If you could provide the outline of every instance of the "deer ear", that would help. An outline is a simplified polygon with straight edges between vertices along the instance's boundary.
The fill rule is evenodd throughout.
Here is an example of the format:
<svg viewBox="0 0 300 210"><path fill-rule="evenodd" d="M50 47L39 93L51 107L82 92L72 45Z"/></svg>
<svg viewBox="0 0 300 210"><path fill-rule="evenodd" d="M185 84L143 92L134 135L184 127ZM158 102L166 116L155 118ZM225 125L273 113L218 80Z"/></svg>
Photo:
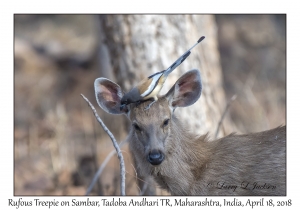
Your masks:
<svg viewBox="0 0 300 210"><path fill-rule="evenodd" d="M96 98L98 104L102 109L108 113L113 114L125 114L129 111L127 109L123 109L123 111L120 111L120 106L121 98L122 98L124 94L120 86L113 82L105 78L97 78L94 83L95 92Z"/></svg>
<svg viewBox="0 0 300 210"><path fill-rule="evenodd" d="M180 77L174 85L168 92L165 96L169 102L169 106L174 109L177 107L184 107L189 106L195 103L199 98L201 94L202 88L201 78L200 73L198 70L194 69L189 71Z"/></svg>

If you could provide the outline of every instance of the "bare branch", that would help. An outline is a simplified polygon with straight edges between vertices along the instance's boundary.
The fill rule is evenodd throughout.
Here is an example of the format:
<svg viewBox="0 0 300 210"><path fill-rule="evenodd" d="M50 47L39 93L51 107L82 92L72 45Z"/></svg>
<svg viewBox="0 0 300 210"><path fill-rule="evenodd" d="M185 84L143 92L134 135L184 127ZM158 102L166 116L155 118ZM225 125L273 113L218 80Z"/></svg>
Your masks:
<svg viewBox="0 0 300 210"><path fill-rule="evenodd" d="M148 184L150 183L146 182L145 183L143 186L142 190L139 195L141 196L144 195L144 194L146 191L148 187Z"/></svg>
<svg viewBox="0 0 300 210"><path fill-rule="evenodd" d="M230 100L231 101L228 101L225 109L219 122L218 125L215 135L215 139L217 138L220 127L222 123L229 108L231 104L237 97L237 95L233 95Z"/></svg>
<svg viewBox="0 0 300 210"><path fill-rule="evenodd" d="M102 173L104 169L108 163L111 158L112 158L115 153L116 155L116 150L112 150L106 157L105 159L99 168L94 176L92 181L88 188L86 194L84 195L89 195L92 190L98 179ZM127 143L127 139L125 140L124 140L118 145L121 147Z"/></svg>
<svg viewBox="0 0 300 210"><path fill-rule="evenodd" d="M121 187L120 185L121 192L121 195L125 196L125 168L124 159L119 146L115 138L108 128L105 125L97 113L95 108L94 107L86 97L82 94L81 95L83 98L88 104L92 110L96 118L99 123L103 128L104 130L108 135L110 137L117 152L117 155L119 159L120 165Z"/></svg>

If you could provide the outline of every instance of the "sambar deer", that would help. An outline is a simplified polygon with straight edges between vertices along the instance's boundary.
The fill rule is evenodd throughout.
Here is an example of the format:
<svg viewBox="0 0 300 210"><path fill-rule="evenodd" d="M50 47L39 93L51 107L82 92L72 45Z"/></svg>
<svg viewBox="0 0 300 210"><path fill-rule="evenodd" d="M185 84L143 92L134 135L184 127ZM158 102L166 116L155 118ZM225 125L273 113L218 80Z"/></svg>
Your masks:
<svg viewBox="0 0 300 210"><path fill-rule="evenodd" d="M243 135L231 134L223 138L212 141L208 141L207 135L197 136L189 132L176 116L174 112L177 107L185 107L191 105L197 101L201 95L202 85L199 70L191 70L180 77L171 89L147 110L144 110L150 102L145 102L138 105L132 104L120 112L120 100L124 94L120 86L105 78L99 78L95 80L95 90L97 102L102 109L111 114L126 114L132 125L128 136L130 149L132 153L137 170L140 176L145 177L151 175L160 187L168 191L173 195L286 195L286 127L282 126L268 131Z"/></svg>

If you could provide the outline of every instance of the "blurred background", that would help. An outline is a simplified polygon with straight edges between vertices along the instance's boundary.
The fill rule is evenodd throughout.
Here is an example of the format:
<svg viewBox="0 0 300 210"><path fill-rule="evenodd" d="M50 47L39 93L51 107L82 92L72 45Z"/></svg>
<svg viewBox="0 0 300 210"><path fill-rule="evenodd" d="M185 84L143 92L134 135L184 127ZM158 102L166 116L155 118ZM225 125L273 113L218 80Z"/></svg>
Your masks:
<svg viewBox="0 0 300 210"><path fill-rule="evenodd" d="M202 34L206 36L205 40L194 49L188 59L170 75L162 92L166 92L184 72L197 67L201 73L203 85L203 93L197 103L190 107L176 111L193 132L201 134L209 132L211 139L229 134L233 132L242 133L257 132L286 124L286 15L14 15L14 111L14 195L84 195L98 168L113 148L111 141L95 119L92 112L80 95L84 94L96 108L100 116L119 142L125 139L130 126L125 116L109 115L99 108L95 99L93 84L96 77L106 77L116 82L127 91L137 82L153 73L169 67L177 58L194 44ZM119 195L119 163L116 155L111 158L90 195ZM126 167L126 195L139 195L140 191L136 183L136 174L127 144L122 149ZM168 194L157 187L156 194L161 195ZM224 120L220 121L222 114L226 114ZM230 102L232 96L236 96L235 100ZM224 112L228 104L228 112Z"/></svg>

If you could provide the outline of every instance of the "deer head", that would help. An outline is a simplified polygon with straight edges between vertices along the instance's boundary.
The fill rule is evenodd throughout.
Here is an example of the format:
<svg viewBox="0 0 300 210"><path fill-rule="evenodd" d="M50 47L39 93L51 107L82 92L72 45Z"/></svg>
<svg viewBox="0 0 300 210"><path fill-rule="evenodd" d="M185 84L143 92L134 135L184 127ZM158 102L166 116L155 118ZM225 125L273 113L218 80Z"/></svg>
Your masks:
<svg viewBox="0 0 300 210"><path fill-rule="evenodd" d="M119 85L105 78L100 78L96 79L94 84L96 97L97 102L102 109L108 113L113 114L125 114L130 120L132 125L130 133L135 141L131 143L142 152L144 157L153 165L158 165L162 163L165 158L165 146L170 138L169 138L172 134L174 119L173 115L176 108L189 106L195 103L199 98L201 94L202 86L200 74L198 70L190 70L179 78L170 90L163 96L159 97L158 101L152 105L150 109L144 110L149 102L147 101L138 105L132 104L128 106L124 109L120 110L121 99L124 94Z"/></svg>

